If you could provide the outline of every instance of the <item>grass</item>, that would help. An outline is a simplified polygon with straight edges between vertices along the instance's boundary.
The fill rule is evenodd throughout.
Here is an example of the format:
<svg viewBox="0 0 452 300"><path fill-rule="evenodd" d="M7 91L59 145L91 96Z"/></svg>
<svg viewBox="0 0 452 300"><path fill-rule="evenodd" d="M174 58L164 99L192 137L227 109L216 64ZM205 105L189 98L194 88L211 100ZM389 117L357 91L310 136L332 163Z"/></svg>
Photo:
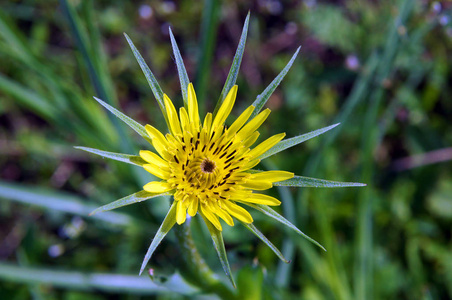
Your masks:
<svg viewBox="0 0 452 300"><path fill-rule="evenodd" d="M338 4L275 1L271 4L211 1L151 3L151 16L139 15L147 10L146 4L57 1L40 2L24 1L3 4L0 13L0 273L0 299L108 299L135 299L146 294L162 299L210 293L183 269L176 235L170 232L151 260L154 276L136 277L144 254L169 207L167 199L153 199L111 212L87 216L92 209L135 192L151 177L140 168L101 159L73 148L77 145L136 155L145 146L140 137L107 112L91 97L96 96L142 123L164 128L165 120L122 32L126 32L151 68L160 85L179 106L184 105L174 60L179 58L171 52L169 25L179 46L189 79L195 82L203 112L213 111L226 79L248 10L251 14L247 43L237 81L239 90L235 116L254 101L286 65L301 44L301 50L286 77L266 103L273 113L264 126L262 136L286 131L288 138L338 123L337 127L311 140L268 158L264 167L289 170L298 175L342 181L367 183L368 187L335 189L276 187L271 191L283 201L278 212L326 248L327 253L258 213L253 214L256 225L292 263L286 264L242 226L225 229L223 233L238 297L260 298L349 299L439 299L452 297L452 273L450 244L451 142L450 66L452 28L445 18L451 12L450 7L405 0L395 2L343 1ZM204 261L226 282L205 226L194 218L191 231ZM122 285L111 283L119 277Z"/></svg>

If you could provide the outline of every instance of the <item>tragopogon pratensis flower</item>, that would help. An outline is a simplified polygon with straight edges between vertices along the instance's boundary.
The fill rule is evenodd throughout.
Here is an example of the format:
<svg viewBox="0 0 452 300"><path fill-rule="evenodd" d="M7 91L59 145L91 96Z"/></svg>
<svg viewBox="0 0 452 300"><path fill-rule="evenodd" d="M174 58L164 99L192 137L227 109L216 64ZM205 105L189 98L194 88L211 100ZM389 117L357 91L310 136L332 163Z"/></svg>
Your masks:
<svg viewBox="0 0 452 300"><path fill-rule="evenodd" d="M268 138L254 146L259 136L259 128L271 113L269 109L261 110L272 93L276 88L290 68L299 50L299 48L284 69L256 100L233 121L228 120L229 128L225 125L234 105L237 96L238 88L235 84L244 49L249 19L248 15L230 73L214 113L207 113L203 119L199 115L197 98L193 86L189 80L178 48L170 29L170 35L181 84L184 106L177 110L167 95L163 93L154 76L127 35L126 38L150 85L167 123L168 133L163 133L151 125L143 126L96 97L98 102L122 120L151 144L154 150L141 150L138 155L115 153L84 147L77 148L109 158L140 166L157 178L143 186L143 190L98 208L93 213L101 212L164 195L170 195L174 198L169 211L151 244L141 267L141 273L158 245L173 226L186 222L188 216L193 217L198 214L203 218L209 230L224 269L233 284L221 233L223 226L220 220L233 227L235 218L269 246L282 260L286 261L280 251L252 224L253 219L246 208L253 208L289 227L318 246L323 247L303 233L286 219L268 206L279 206L281 201L262 192L275 186L325 187L364 186L359 183L346 183L296 176L290 172L276 170L262 171L253 169L261 160L323 133L339 125L336 124L299 136L284 140L285 134L281 133Z"/></svg>
<svg viewBox="0 0 452 300"><path fill-rule="evenodd" d="M146 125L146 130L157 153L150 151L140 151L140 156L147 162L143 166L145 170L163 180L152 181L142 188L151 193L159 193L168 192L173 195L176 205L176 220L178 224L184 223L187 215L194 216L199 213L221 231L222 227L219 218L230 226L234 225L233 217L249 225L253 220L249 212L237 203L252 203L264 205L279 205L280 201L270 196L253 191L270 189L274 182L286 180L294 177L293 173L282 171L270 171L254 173L248 171L260 162L259 156L279 142L285 135L284 133L275 135L252 148L259 136L258 129L271 112L268 108L247 123L255 107L251 105L235 120L229 128L225 128L225 122L233 107L237 93L237 85L231 88L215 117L209 112L202 123L198 111L198 104L192 83L188 85L188 111L182 106L178 114L170 99L165 95L163 96L167 116L170 126L168 134L164 135L151 125Z"/></svg>

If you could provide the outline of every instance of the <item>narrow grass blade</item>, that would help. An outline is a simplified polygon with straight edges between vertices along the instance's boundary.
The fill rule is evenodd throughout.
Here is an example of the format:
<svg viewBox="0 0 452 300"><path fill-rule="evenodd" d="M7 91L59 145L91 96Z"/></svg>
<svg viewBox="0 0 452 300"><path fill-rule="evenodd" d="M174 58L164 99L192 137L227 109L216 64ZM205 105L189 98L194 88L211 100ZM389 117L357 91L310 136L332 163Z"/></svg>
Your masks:
<svg viewBox="0 0 452 300"><path fill-rule="evenodd" d="M152 255L160 243L173 226L176 224L176 206L177 208L176 202L173 202L168 213L165 218L153 239L149 248L144 258L139 274L141 275L145 268Z"/></svg>
<svg viewBox="0 0 452 300"><path fill-rule="evenodd" d="M286 263L287 263L291 262L287 260L276 246L273 245L262 232L259 231L252 223L248 224L243 222L241 222L243 226L247 228L248 229L266 244L282 261Z"/></svg>
<svg viewBox="0 0 452 300"><path fill-rule="evenodd" d="M162 112L168 125L169 125L165 108L163 97L163 92L155 77L143 58L131 40L128 35L124 33L124 35L133 53L143 72L153 93Z"/></svg>
<svg viewBox="0 0 452 300"><path fill-rule="evenodd" d="M160 196L164 196L172 194L169 192L162 193L158 194L152 193L143 190L141 191L140 191L120 199L103 206L96 209L89 214L92 215L99 213L115 209L121 207L136 203Z"/></svg>
<svg viewBox="0 0 452 300"><path fill-rule="evenodd" d="M244 51L245 47L248 30L249 23L250 13L248 13L244 24L241 36L238 47L235 54L229 73L219 99L214 110L213 116L214 118L217 112L231 88L235 85L236 81L239 71Z"/></svg>
<svg viewBox="0 0 452 300"><path fill-rule="evenodd" d="M23 61L31 64L35 62L32 52L29 46L25 42L25 36L10 18L11 17L3 8L0 12L0 36L6 43L10 49L14 49L13 55L19 58Z"/></svg>
<svg viewBox="0 0 452 300"><path fill-rule="evenodd" d="M34 91L29 89L15 81L12 80L4 76L0 72L0 89L4 94L2 95L9 95L17 100L17 102L38 114L47 119L53 120L57 119L54 117L58 115L58 111L49 102Z"/></svg>
<svg viewBox="0 0 452 300"><path fill-rule="evenodd" d="M251 204L247 203L246 205L247 205L255 209L260 211L270 217L278 221L283 224L292 229L305 238L325 251L327 250L319 243L301 231L294 225L282 216L275 211L269 207L265 205Z"/></svg>
<svg viewBox="0 0 452 300"><path fill-rule="evenodd" d="M374 236L375 212L373 201L376 197L372 189L363 189L358 202L358 207L357 224L355 234L355 249L354 284L355 296L358 299L366 299L371 297L374 293L374 281L373 274L376 268L374 259L375 255L374 249L376 241ZM363 162L362 173L361 178L367 181L372 181L378 168L374 162L373 157L374 150L379 146L379 135L384 134L376 125L380 115L381 107L388 95L387 90L380 85L377 89L373 89L366 112L364 116L361 130L362 134L362 146L361 155ZM397 8L398 14L391 22L386 38L386 43L378 63L375 82L380 82L389 77L397 67L395 62L397 55L400 55L403 39L399 32L400 25L407 23L415 5L415 1L406 0L400 1Z"/></svg>
<svg viewBox="0 0 452 300"><path fill-rule="evenodd" d="M262 160L275 154L306 141L324 133L334 128L340 124L341 123L339 123L326 127L301 135L288 139L281 141L267 151L258 158Z"/></svg>
<svg viewBox="0 0 452 300"><path fill-rule="evenodd" d="M221 231L219 231L216 227L212 225L208 219L202 214L200 213L208 229L213 241L214 247L217 253L221 263L224 271L234 288L236 288L236 285L234 281L228 260Z"/></svg>
<svg viewBox="0 0 452 300"><path fill-rule="evenodd" d="M167 279L164 285L157 284L149 280L149 278L134 275L120 274L96 273L88 273L77 271L63 271L46 268L25 267L3 262L0 262L0 277L2 282L12 282L33 285L43 284L65 289L98 292L102 292L119 294L122 293L126 294L145 295L167 294L171 292L175 292L189 296L199 291L184 280L177 273L171 276L166 278Z"/></svg>
<svg viewBox="0 0 452 300"><path fill-rule="evenodd" d="M349 187L359 187L367 185L362 183L348 182L344 182L332 181L301 176L294 176L293 178L283 181L274 183L274 186L282 186L305 187L319 187L328 188Z"/></svg>
<svg viewBox="0 0 452 300"><path fill-rule="evenodd" d="M169 28L169 32L172 46L179 77L184 104L187 109L188 105L188 86L190 82L186 69L184 65L182 57L171 29L172 28Z"/></svg>
<svg viewBox="0 0 452 300"><path fill-rule="evenodd" d="M200 32L200 37L199 48L197 56L197 64L195 80L195 86L198 102L198 107L202 109L206 98L206 92L210 84L211 76L211 71L212 61L218 33L218 25L220 21L220 17L219 16L221 8L221 3L217 0L208 0L203 2L203 8Z"/></svg>
<svg viewBox="0 0 452 300"><path fill-rule="evenodd" d="M87 32L82 24L82 21L73 6L68 0L60 0L61 9L70 27L72 36L80 52L84 62L87 68L91 83L96 92L97 96L101 98L107 103L111 105L117 103L116 96L112 87L111 78L107 65L104 60L99 59L98 55L100 55L102 47L100 40L93 37L96 33L94 32ZM132 150L133 147L128 138L124 133L123 129L117 120L108 114L108 117L111 121L121 141L121 150L126 152ZM87 23L93 22L93 20L83 20ZM82 106L80 104L74 103L78 106Z"/></svg>
<svg viewBox="0 0 452 300"><path fill-rule="evenodd" d="M90 204L86 204L86 200L72 195L51 190L27 185L9 183L0 181L0 199L15 201L19 203L40 207L55 212L67 213L84 217L87 217L91 211L96 207ZM94 216L93 218L112 224L123 226L131 225L132 219L128 216L124 214L115 212L108 212L104 214Z"/></svg>
<svg viewBox="0 0 452 300"><path fill-rule="evenodd" d="M94 97L94 99L117 117L120 119L146 140L150 141L150 139L144 127L140 124L134 120L108 104L100 99L96 97Z"/></svg>
<svg viewBox="0 0 452 300"><path fill-rule="evenodd" d="M267 87L256 99L253 103L252 105L255 106L255 109L251 115L249 120L253 119L261 110L262 108L283 79L290 69L295 59L299 52L301 47L298 47L298 48L288 63L284 68L277 76Z"/></svg>
<svg viewBox="0 0 452 300"><path fill-rule="evenodd" d="M139 166L146 164L146 163L140 156L124 154L120 153L109 152L92 148L86 147L77 146L73 148L78 149L108 158L119 161Z"/></svg>

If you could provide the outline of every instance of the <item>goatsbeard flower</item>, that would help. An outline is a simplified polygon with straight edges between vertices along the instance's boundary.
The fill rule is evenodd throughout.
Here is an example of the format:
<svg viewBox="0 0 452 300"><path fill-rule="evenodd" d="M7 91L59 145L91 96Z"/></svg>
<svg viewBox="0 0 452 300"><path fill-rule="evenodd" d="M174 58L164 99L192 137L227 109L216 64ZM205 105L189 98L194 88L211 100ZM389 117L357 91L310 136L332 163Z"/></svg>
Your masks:
<svg viewBox="0 0 452 300"><path fill-rule="evenodd" d="M146 254L141 268L140 275L156 248L168 232L176 223L180 225L186 222L188 216L193 217L198 214L203 218L211 235L224 270L234 285L221 233L223 228L220 219L229 226L233 226L235 218L271 248L280 259L287 262L279 250L252 224L253 218L244 207L252 207L295 231L323 249L321 245L306 235L269 206L278 206L281 202L277 199L262 192L275 186L327 187L364 186L359 183L347 183L297 176L290 172L274 170L264 171L253 169L261 160L321 134L337 126L336 124L288 139L283 140L285 133L276 134L253 147L259 136L258 130L270 113L269 109L261 110L272 93L276 88L290 68L299 50L299 48L283 70L254 102L251 106L244 110L228 128L225 123L233 108L236 98L238 89L235 83L244 49L249 17L248 15L232 67L219 101L214 113L207 113L203 120L199 117L198 103L193 86L189 81L180 53L170 29L170 35L181 84L184 107L179 108L179 113L169 97L163 93L156 79L127 35L126 38L150 85L165 118L169 132L165 134L150 125L143 126L103 101L95 98L98 102L128 125L152 145L153 150L141 150L138 155L115 153L84 147L77 148L112 159L140 166L157 178L144 185L142 190L96 209L92 214L107 211L160 196L171 195L174 199L168 212Z"/></svg>
<svg viewBox="0 0 452 300"><path fill-rule="evenodd" d="M179 225L185 222L187 214L193 216L199 213L221 231L222 227L219 218L230 226L234 225L233 217L245 223L251 223L253 220L249 212L237 203L251 203L265 205L280 205L280 200L261 193L253 192L271 188L274 182L286 180L294 177L293 173L282 171L269 171L252 174L248 171L260 162L259 156L283 139L284 133L272 136L251 149L259 136L258 129L271 112L267 108L247 123L256 107L250 105L227 129L225 122L233 107L237 93L237 86L233 86L227 95L215 117L209 112L202 123L198 111L198 105L195 92L191 83L188 87L188 108L181 107L178 114L170 99L163 95L170 132L164 135L151 125L146 125L145 128L157 153L150 151L140 151L140 156L146 163L143 169L163 180L150 182L142 188L149 193L160 193L167 192L174 196L176 207L176 220Z"/></svg>

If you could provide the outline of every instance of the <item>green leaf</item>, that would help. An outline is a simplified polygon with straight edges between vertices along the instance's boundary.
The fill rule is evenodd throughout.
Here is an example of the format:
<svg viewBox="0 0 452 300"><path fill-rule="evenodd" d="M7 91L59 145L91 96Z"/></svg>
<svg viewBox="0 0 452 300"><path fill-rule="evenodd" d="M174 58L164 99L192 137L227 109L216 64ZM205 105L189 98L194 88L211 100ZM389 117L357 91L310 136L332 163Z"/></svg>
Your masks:
<svg viewBox="0 0 452 300"><path fill-rule="evenodd" d="M236 288L236 284L235 284L229 264L226 252L222 235L221 231L220 231L213 225L211 223L202 213L200 213L209 231L213 241L214 247L217 253L221 263L224 271L234 288Z"/></svg>
<svg viewBox="0 0 452 300"><path fill-rule="evenodd" d="M231 88L235 85L236 81L239 71L244 51L245 47L248 30L249 23L250 13L248 12L242 31L242 32L238 47L235 54L229 73L219 99L216 105L213 115L214 118L217 112Z"/></svg>
<svg viewBox="0 0 452 300"><path fill-rule="evenodd" d="M98 213L107 211L132 204L144 201L153 198L160 196L164 196L173 194L171 192L159 193L161 194L151 193L143 190L125 197L98 208L91 212L90 215L93 215Z"/></svg>
<svg viewBox="0 0 452 300"><path fill-rule="evenodd" d="M274 219L292 229L302 236L316 245L325 251L327 250L323 247L323 246L313 239L301 231L294 225L289 221L275 211L269 207L265 205L253 204L247 203L245 204L255 209L260 211L270 217Z"/></svg>
<svg viewBox="0 0 452 300"><path fill-rule="evenodd" d="M146 160L145 162L140 156L126 154L110 152L105 151L87 147L75 146L74 148L78 149L95 154L108 158L119 161L139 166L146 164Z"/></svg>
<svg viewBox="0 0 452 300"><path fill-rule="evenodd" d="M365 186L367 185L362 183L348 182L344 182L332 181L301 176L294 176L293 178L280 182L276 182L272 185L277 186L282 186L305 187L324 187L328 188L347 187L356 187Z"/></svg>
<svg viewBox="0 0 452 300"><path fill-rule="evenodd" d="M144 258L139 274L141 275L145 268L152 255L160 243L173 226L176 224L176 210L177 204L175 200L169 210L169 211L153 239L149 248Z"/></svg>
<svg viewBox="0 0 452 300"><path fill-rule="evenodd" d="M84 217L88 216L89 213L96 207L90 204L86 204L87 200L66 193L56 192L52 190L20 184L16 184L3 182L0 181L0 198L10 200L29 205L32 205L48 209L54 212L55 211L77 215ZM131 224L133 220L128 216L124 214L115 212L108 212L104 214L94 216L93 218L112 224L123 226L126 226Z"/></svg>
<svg viewBox="0 0 452 300"><path fill-rule="evenodd" d="M21 266L3 262L0 262L0 279L2 282L12 282L34 286L41 284L71 290L77 290L95 292L102 292L118 294L153 295L174 292L189 296L200 292L196 288L188 283L177 273L166 278L166 281L164 285L153 282L146 277L140 277L135 275L121 274L93 273L89 273L77 271L66 271L54 270L54 268L41 268Z"/></svg>
<svg viewBox="0 0 452 300"><path fill-rule="evenodd" d="M132 50L135 57L141 68L156 99L168 125L169 125L165 108L163 97L163 92L155 77L150 69L137 49L127 34L123 33Z"/></svg>
<svg viewBox="0 0 452 300"><path fill-rule="evenodd" d="M254 118L260 111L275 90L283 79L291 67L295 59L298 54L301 47L298 47L298 48L288 63L284 68L277 76L267 87L256 99L252 105L256 107L255 108L249 119L250 120Z"/></svg>
<svg viewBox="0 0 452 300"><path fill-rule="evenodd" d="M269 247L271 248L271 249L280 259L286 263L288 263L290 262L286 259L285 258L278 248L271 243L262 232L259 231L252 223L248 224L243 222L241 222L243 226L244 226L248 229L260 239Z"/></svg>
<svg viewBox="0 0 452 300"><path fill-rule="evenodd" d="M100 99L96 97L93 97L96 101L120 119L130 127L141 136L148 141L151 142L150 138L147 133L144 126L143 126L134 120L108 104Z"/></svg>
<svg viewBox="0 0 452 300"><path fill-rule="evenodd" d="M340 124L341 123L339 123L326 127L301 135L288 139L281 141L267 151L258 158L262 160L268 157L285 150L296 145L308 140L324 133L334 128Z"/></svg>
<svg viewBox="0 0 452 300"><path fill-rule="evenodd" d="M182 57L176 42L173 34L171 30L171 28L169 28L169 32L172 46L179 77L183 99L185 107L188 107L188 86L190 82L186 69L184 65Z"/></svg>

